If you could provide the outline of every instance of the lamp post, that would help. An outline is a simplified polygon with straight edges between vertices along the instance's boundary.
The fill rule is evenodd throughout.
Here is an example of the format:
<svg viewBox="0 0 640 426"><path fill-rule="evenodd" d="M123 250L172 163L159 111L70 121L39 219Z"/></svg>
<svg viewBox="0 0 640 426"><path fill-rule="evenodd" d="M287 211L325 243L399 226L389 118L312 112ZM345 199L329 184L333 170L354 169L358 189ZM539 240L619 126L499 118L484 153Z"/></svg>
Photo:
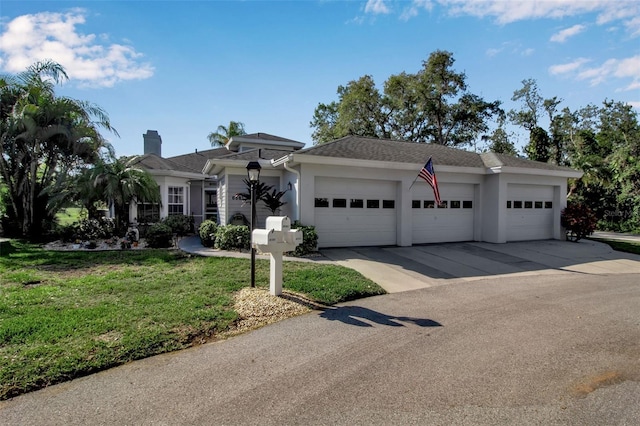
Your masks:
<svg viewBox="0 0 640 426"><path fill-rule="evenodd" d="M250 230L251 238L251 242L253 238L253 231L256 226L256 186L259 181L261 167L258 161L250 161L246 167L249 181L250 183L251 207L251 225ZM251 286L251 287L255 287L255 249L251 243Z"/></svg>

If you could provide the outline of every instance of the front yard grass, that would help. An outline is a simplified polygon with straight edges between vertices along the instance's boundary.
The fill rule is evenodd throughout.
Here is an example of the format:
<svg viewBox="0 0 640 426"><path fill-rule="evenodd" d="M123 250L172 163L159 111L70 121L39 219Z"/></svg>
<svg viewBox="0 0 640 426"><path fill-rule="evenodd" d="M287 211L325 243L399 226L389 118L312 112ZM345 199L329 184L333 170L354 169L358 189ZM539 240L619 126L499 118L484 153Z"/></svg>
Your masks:
<svg viewBox="0 0 640 426"><path fill-rule="evenodd" d="M220 333L230 328L239 317L233 309L233 293L248 285L250 264L248 259L194 257L178 251L157 250L95 252L55 252L13 242L16 251L0 258L0 400L138 359L191 346L199 342L213 339ZM305 262L284 262L284 288L306 294L310 299L325 305L384 293L383 289L354 271L338 266ZM256 281L259 286L268 287L269 261L258 259L256 263Z"/></svg>
<svg viewBox="0 0 640 426"><path fill-rule="evenodd" d="M590 237L590 239L604 243L608 244L609 246L615 250L629 253L638 254L640 255L640 243L629 242L625 241L613 240L597 238Z"/></svg>

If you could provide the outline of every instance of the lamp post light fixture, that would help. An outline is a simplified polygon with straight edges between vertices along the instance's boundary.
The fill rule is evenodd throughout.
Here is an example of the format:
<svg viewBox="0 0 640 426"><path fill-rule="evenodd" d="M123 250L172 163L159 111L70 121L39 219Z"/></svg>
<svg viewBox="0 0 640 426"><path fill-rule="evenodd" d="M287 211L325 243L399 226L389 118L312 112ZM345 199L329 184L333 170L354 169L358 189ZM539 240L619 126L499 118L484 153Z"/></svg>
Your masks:
<svg viewBox="0 0 640 426"><path fill-rule="evenodd" d="M255 287L255 257L256 251L253 245L253 231L256 226L256 187L259 182L259 179L261 167L259 161L251 161L246 165L248 177L250 184L251 206L251 226L250 230L251 240L251 287Z"/></svg>

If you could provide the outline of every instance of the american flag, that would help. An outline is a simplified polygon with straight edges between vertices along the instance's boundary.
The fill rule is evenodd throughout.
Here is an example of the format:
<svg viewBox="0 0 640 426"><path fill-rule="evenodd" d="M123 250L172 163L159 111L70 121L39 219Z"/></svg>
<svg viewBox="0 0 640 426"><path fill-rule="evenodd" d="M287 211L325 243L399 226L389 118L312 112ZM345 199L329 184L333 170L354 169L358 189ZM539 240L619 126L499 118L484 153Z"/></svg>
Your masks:
<svg viewBox="0 0 640 426"><path fill-rule="evenodd" d="M431 157L420 171L418 176L423 179L432 187L434 194L435 201L436 205L440 205L441 203L440 195L437 180L433 166L433 163Z"/></svg>

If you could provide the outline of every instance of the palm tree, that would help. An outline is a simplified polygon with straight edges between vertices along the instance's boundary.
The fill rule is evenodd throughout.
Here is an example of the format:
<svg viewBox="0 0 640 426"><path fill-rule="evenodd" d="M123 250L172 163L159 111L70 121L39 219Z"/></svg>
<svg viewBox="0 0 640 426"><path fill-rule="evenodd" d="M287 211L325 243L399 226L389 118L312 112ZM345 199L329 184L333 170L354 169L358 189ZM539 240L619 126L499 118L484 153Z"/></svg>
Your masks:
<svg viewBox="0 0 640 426"><path fill-rule="evenodd" d="M128 210L131 202L138 202L161 203L161 197L158 185L149 173L135 164L139 157L135 156L130 158L123 157L109 162L100 161L89 173L91 178L89 182L94 189L100 200L104 201L114 211L116 226L116 232L121 233L126 230L128 223ZM85 201L94 202L95 198L88 197Z"/></svg>
<svg viewBox="0 0 640 426"><path fill-rule="evenodd" d="M228 128L222 125L218 126L217 131L213 132L208 135L208 139L212 146L223 146L234 136L246 135L246 132L243 123L234 121L230 121Z"/></svg>
<svg viewBox="0 0 640 426"><path fill-rule="evenodd" d="M16 75L0 76L0 176L7 188L7 216L16 233L25 236L39 236L47 222L51 222L58 203L49 203L52 187L60 184L79 169L97 161L103 148L111 149L109 145L99 132L100 127L117 134L110 124L107 114L100 108L89 103L55 95L54 86L68 78L64 70L58 63L50 61L34 63L25 71Z"/></svg>

